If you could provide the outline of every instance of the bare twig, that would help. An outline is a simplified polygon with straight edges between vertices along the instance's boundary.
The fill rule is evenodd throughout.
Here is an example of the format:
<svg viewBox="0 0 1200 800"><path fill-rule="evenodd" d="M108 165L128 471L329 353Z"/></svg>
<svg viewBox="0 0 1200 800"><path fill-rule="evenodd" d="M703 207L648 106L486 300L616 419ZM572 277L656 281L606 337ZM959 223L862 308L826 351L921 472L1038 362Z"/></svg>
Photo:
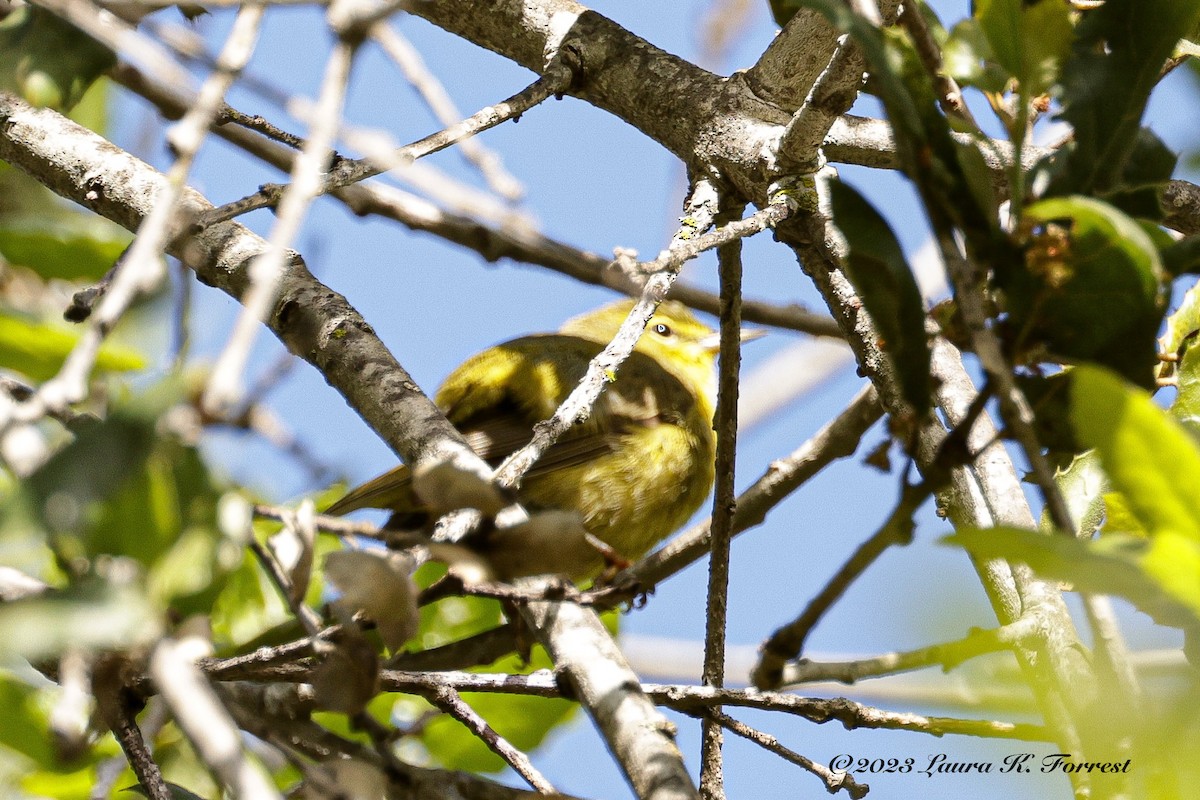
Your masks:
<svg viewBox="0 0 1200 800"><path fill-rule="evenodd" d="M741 353L741 294L742 268L740 239L718 247L722 307L720 318L720 352L717 405L713 426L717 434L715 463L716 475L710 539L710 567L707 600L704 668L702 678L704 685L718 687L724 686L725 645L730 552L736 498L734 485L738 420L737 412ZM721 800L724 796L721 729L711 718L703 719L700 792L708 800ZM740 215L741 209L739 205L734 211Z"/></svg>
<svg viewBox="0 0 1200 800"><path fill-rule="evenodd" d="M371 36L374 40L394 62L440 122L448 127L463 118L441 82L427 68L419 53L392 25L377 25L372 29ZM518 201L524 193L519 181L505 169L498 154L481 144L478 140L472 138L458 141L459 149L465 159L474 165L495 192L510 201Z"/></svg>
<svg viewBox="0 0 1200 800"><path fill-rule="evenodd" d="M432 703L465 726L491 750L499 756L532 787L540 793L558 795L557 789L534 767L527 755L515 747L500 735L464 701L458 691L449 686L440 685L426 696Z"/></svg>
<svg viewBox="0 0 1200 800"><path fill-rule="evenodd" d="M723 713L718 708L714 707L704 711L704 716L710 718L726 729L757 744L765 749L810 772L822 780L828 792L832 795L843 788L851 798L858 800L866 795L869 787L858 783L846 772L836 773L824 766L784 746L774 737L757 730Z"/></svg>
<svg viewBox="0 0 1200 800"><path fill-rule="evenodd" d="M752 681L758 688L771 689L780 686L786 662L801 653L806 639L815 625L858 577L890 546L910 543L914 527L913 514L932 492L932 488L923 483L913 485L906 483L895 508L881 528L858 548L796 619L775 631L762 647L761 659L752 674Z"/></svg>
<svg viewBox="0 0 1200 800"><path fill-rule="evenodd" d="M321 634L321 620L314 610L305 605L302 598L296 598L284 569L270 550L256 539L251 539L249 546L296 617L300 621L310 638L316 640Z"/></svg>
<svg viewBox="0 0 1200 800"><path fill-rule="evenodd" d="M1009 649L1017 642L1024 642L1039 635L1034 618L1029 617L999 628L985 631L974 629L964 638L951 642L940 643L904 652L890 653L867 659L839 662L819 662L806 659L788 663L784 668L780 687L786 687L818 681L833 680L845 683L855 683L861 679L884 676L934 666L941 666L944 671L949 671L967 660L983 654Z"/></svg>
<svg viewBox="0 0 1200 800"><path fill-rule="evenodd" d="M243 307L226 346L212 369L203 398L203 407L211 413L218 414L235 407L240 397L242 374L259 327L274 304L289 248L296 237L311 204L321 191L322 179L340 120L352 62L357 46L357 42L339 39L327 63L318 104L319 109L304 147L295 160L290 188L283 195L266 251L254 259L249 270L250 284L242 299ZM334 14L339 5L336 1L328 13Z"/></svg>
<svg viewBox="0 0 1200 800"><path fill-rule="evenodd" d="M550 70L525 89L506 100L484 108L464 120L389 153L378 153L359 160L342 160L323 180L317 193L327 193L394 169L406 166L415 160L439 151L508 120L517 118L526 111L549 98L559 94L570 86L574 72L562 62L557 62L558 66ZM206 216L202 224L214 224L253 210L274 205L280 196L281 187L270 187L218 208ZM316 118L323 112L318 110Z"/></svg>

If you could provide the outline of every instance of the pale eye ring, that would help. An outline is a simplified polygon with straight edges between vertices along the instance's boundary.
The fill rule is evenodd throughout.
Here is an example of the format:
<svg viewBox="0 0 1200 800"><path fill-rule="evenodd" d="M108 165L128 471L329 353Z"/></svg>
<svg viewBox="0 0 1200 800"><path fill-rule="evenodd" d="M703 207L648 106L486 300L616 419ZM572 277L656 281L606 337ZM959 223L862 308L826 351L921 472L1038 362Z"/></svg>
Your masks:
<svg viewBox="0 0 1200 800"><path fill-rule="evenodd" d="M653 329L656 334L665 338L672 336L672 331L670 327L663 323L657 323Z"/></svg>

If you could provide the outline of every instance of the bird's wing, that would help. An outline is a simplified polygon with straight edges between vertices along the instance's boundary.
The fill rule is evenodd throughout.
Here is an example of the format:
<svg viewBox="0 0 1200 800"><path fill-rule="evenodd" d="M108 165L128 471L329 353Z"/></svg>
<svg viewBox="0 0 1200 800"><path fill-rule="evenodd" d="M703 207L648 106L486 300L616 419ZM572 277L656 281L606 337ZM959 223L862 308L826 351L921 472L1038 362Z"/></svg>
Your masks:
<svg viewBox="0 0 1200 800"><path fill-rule="evenodd" d="M531 439L534 425L552 415L582 377L588 361L602 349L600 344L576 337L557 334L523 338L488 349L466 361L448 377L436 397L451 422L463 433L471 448L490 464L497 465ZM526 477L534 477L587 462L614 451L622 435L633 429L678 421L678 404L691 401L676 380L645 355L636 352L624 364L616 382L606 388L587 419L573 426L536 462ZM384 508L400 511L418 511L421 507L412 490L408 467L400 466L356 488L335 503L325 513L342 514L362 508ZM558 353L560 359L546 359L546 352ZM556 339L548 349L546 338Z"/></svg>

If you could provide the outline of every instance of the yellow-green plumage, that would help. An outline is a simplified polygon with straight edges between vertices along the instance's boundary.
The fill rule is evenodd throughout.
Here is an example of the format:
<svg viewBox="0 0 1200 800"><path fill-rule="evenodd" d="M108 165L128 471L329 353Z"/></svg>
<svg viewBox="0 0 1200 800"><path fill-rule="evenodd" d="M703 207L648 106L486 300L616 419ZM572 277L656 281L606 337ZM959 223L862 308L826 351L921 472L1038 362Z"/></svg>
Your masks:
<svg viewBox="0 0 1200 800"><path fill-rule="evenodd" d="M579 512L585 529L627 559L636 559L677 529L696 511L713 486L715 439L713 430L715 335L679 303L667 302L650 321L634 352L602 394L588 419L573 426L536 464L519 485L518 498L529 511L558 509ZM481 456L495 465L530 439L533 425L551 416L584 375L589 361L608 344L633 305L625 300L568 321L558 333L523 337L488 349L468 359L446 379L435 400ZM353 490L329 509L330 513L343 513L365 507L387 508L404 513L418 511L406 467L400 467ZM599 551L580 552L577 544L573 553L541 554L537 564L520 564L496 554L497 572L505 579L552 569L578 579L596 573L604 563Z"/></svg>

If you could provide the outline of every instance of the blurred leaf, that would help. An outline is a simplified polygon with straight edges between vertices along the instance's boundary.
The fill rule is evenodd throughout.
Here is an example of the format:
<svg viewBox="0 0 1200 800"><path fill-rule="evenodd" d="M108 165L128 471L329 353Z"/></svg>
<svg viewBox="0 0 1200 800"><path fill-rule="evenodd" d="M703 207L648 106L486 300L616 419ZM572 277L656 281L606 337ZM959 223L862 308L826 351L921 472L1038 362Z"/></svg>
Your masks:
<svg viewBox="0 0 1200 800"><path fill-rule="evenodd" d="M37 798L51 798L55 800L91 800L93 788L96 781L94 768L90 767L65 773L44 770L29 773L22 778L21 787L27 794Z"/></svg>
<svg viewBox="0 0 1200 800"><path fill-rule="evenodd" d="M416 634L418 626L417 590L410 574L413 568L411 560L398 553L391 553L381 550L342 550L328 554L325 560L325 578L343 594L336 602L350 615L360 611L376 622L377 629L389 649L395 651Z"/></svg>
<svg viewBox="0 0 1200 800"><path fill-rule="evenodd" d="M980 30L986 38L996 62L1021 84L1022 94L1027 97L1043 94L1055 83L1060 65L1070 50L1073 30L1070 17L1070 7L1060 0L975 0L974 15Z"/></svg>
<svg viewBox="0 0 1200 800"><path fill-rule="evenodd" d="M1118 188L1138 138L1140 122L1150 94L1182 33L1193 29L1200 14L1200 0L1110 0L1083 14L1077 27L1072 52L1063 69L1062 118L1073 126L1073 141L1066 150L1048 193L1054 195L1103 193Z"/></svg>
<svg viewBox="0 0 1200 800"><path fill-rule="evenodd" d="M1178 627L1188 627L1200 621L1200 541L1170 532L1161 533L1149 539L1113 533L1091 541L1012 528L962 529L943 541L963 547L980 558L1002 558L1026 563L1044 578L1070 581L1079 592L1114 595L1125 598L1160 624Z"/></svg>
<svg viewBox="0 0 1200 800"><path fill-rule="evenodd" d="M32 661L56 657L69 648L100 650L124 650L151 642L161 629L159 619L140 586L133 583L121 584L108 580L95 579L76 586L0 605L0 651L17 655Z"/></svg>
<svg viewBox="0 0 1200 800"><path fill-rule="evenodd" d="M807 4L803 0L769 0L769 4L773 18L780 27L785 27L790 20L800 9Z"/></svg>
<svg viewBox="0 0 1200 800"><path fill-rule="evenodd" d="M32 212L0 218L0 252L10 263L30 268L46 279L55 278L73 281L97 281L111 268L133 238L129 233L113 223L92 214L61 207L50 212Z"/></svg>
<svg viewBox="0 0 1200 800"><path fill-rule="evenodd" d="M1200 235L1192 235L1175 242L1163 250L1161 255L1165 271L1172 277L1176 277L1186 274L1200 274ZM1189 296L1194 291L1194 287L1189 290ZM1171 348L1167 351L1172 352L1175 348Z"/></svg>
<svg viewBox="0 0 1200 800"><path fill-rule="evenodd" d="M1071 417L1081 443L1096 449L1114 490L1120 492L1128 502L1130 510L1153 538L1169 533L1200 543L1200 494L1195 490L1200 483L1200 450L1184 429L1152 401L1148 394L1129 386L1107 370L1091 367L1080 367L1074 370L1071 397Z"/></svg>
<svg viewBox="0 0 1200 800"><path fill-rule="evenodd" d="M27 5L12 10L0 23L0 88L14 92L32 104L66 111L77 103L91 84L117 62L111 50L51 13L36 6Z"/></svg>
<svg viewBox="0 0 1200 800"><path fill-rule="evenodd" d="M1130 152L1116 183L1103 193L1103 199L1131 216L1141 219L1157 221L1163 219L1162 198L1163 192L1174 171L1178 157L1149 128L1141 128L1136 134Z"/></svg>
<svg viewBox="0 0 1200 800"><path fill-rule="evenodd" d="M920 417L930 408L930 349L925 329L925 308L917 284L897 239L881 215L855 189L840 181L832 181L830 185L833 220L847 242L846 271L883 341L881 347L892 359L904 398Z"/></svg>
<svg viewBox="0 0 1200 800"><path fill-rule="evenodd" d="M1018 385L1027 399L1034 413L1034 426L1038 440L1053 455L1082 453L1087 448L1079 443L1069 419L1069 389L1073 370L1067 370L1049 375L1019 374L1015 376Z"/></svg>
<svg viewBox="0 0 1200 800"><path fill-rule="evenodd" d="M943 50L943 63L946 73L962 86L974 86L982 91L998 94L1004 91L1009 75L998 63L986 37L975 19L965 19L955 25Z"/></svg>
<svg viewBox="0 0 1200 800"><path fill-rule="evenodd" d="M0 670L0 721L0 745L23 755L32 761L40 768L52 768L57 760L51 746L48 719L42 692L19 679L7 670Z"/></svg>
<svg viewBox="0 0 1200 800"><path fill-rule="evenodd" d="M1045 199L1026 208L1023 221L1025 254L1022 261L997 271L997 283L1004 292L1009 340L1024 353L1037 353L1040 345L1052 359L1085 360L1104 364L1142 385L1150 385L1156 350L1155 339L1165 306L1161 264L1155 244L1137 223L1105 202L1083 197Z"/></svg>
<svg viewBox="0 0 1200 800"><path fill-rule="evenodd" d="M16 371L35 381L44 381L56 375L67 356L80 340L80 334L76 331L62 326L39 323L0 310L0 367ZM145 358L135 350L107 341L100 349L95 365L100 372L136 371L146 368Z"/></svg>
<svg viewBox="0 0 1200 800"><path fill-rule="evenodd" d="M1106 492L1103 497L1105 518L1102 530L1102 534L1121 533L1144 537L1148 536L1148 532L1137 517L1131 510L1124 496L1117 492Z"/></svg>

